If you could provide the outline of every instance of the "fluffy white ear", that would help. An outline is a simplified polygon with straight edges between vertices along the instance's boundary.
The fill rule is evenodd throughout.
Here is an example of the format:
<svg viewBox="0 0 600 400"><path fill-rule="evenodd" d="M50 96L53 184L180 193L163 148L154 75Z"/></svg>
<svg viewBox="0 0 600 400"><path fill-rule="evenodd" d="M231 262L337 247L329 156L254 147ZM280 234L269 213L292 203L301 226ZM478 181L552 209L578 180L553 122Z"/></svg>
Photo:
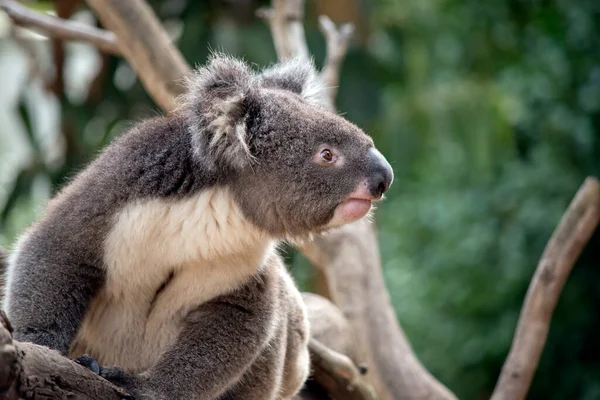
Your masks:
<svg viewBox="0 0 600 400"><path fill-rule="evenodd" d="M246 117L248 106L248 97L256 80L256 76L244 62L221 54L212 54L206 67L198 68L187 81L187 91L182 97L182 110L187 119L192 134L195 151L211 168L244 168L251 160L251 155L247 145L246 130Z"/></svg>
<svg viewBox="0 0 600 400"><path fill-rule="evenodd" d="M289 60L279 63L263 71L260 75L261 82L263 87L268 87L288 90L299 95L309 103L314 104L324 104L327 95L326 89L318 75L316 68L312 59L294 58Z"/></svg>

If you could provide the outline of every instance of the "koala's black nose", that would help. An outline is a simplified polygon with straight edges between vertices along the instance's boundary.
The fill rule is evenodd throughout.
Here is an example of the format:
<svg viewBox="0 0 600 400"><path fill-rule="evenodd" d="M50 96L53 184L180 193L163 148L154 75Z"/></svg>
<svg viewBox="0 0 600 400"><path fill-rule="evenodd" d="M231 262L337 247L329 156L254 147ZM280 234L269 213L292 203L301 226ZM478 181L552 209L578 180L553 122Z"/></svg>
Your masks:
<svg viewBox="0 0 600 400"><path fill-rule="evenodd" d="M369 151L370 167L369 188L372 195L377 198L381 198L385 192L387 192L393 181L393 171L390 165L383 155L375 148L371 148Z"/></svg>

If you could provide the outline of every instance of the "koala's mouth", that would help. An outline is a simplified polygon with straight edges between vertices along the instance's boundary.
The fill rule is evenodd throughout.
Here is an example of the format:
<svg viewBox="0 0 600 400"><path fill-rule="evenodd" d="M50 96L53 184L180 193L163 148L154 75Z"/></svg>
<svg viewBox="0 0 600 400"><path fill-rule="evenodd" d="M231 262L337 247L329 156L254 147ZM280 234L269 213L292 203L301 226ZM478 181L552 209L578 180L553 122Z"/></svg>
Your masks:
<svg viewBox="0 0 600 400"><path fill-rule="evenodd" d="M347 223L355 221L362 218L368 214L371 209L372 205L372 200L363 198L349 198L346 200L341 202L336 208L334 215L334 220L336 215L338 213L342 220Z"/></svg>
<svg viewBox="0 0 600 400"><path fill-rule="evenodd" d="M367 215L371 210L373 203L374 202L381 199L381 197L376 197L367 192L363 189L358 189L347 197L336 206L333 217L327 226L332 227L338 227L361 219Z"/></svg>

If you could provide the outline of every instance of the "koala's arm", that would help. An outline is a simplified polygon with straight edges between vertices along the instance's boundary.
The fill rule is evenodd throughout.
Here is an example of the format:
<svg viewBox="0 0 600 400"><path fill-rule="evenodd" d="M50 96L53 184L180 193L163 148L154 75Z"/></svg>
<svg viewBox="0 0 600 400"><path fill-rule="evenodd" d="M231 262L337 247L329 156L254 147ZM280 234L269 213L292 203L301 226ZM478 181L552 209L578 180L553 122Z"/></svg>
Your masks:
<svg viewBox="0 0 600 400"><path fill-rule="evenodd" d="M73 181L48 203L44 215L19 240L11 256L7 277L4 307L14 329L15 339L49 347L67 356L71 345L76 336L91 301L104 284L106 275L103 263L103 239L110 226L111 209L114 198L109 190L110 179L102 178L98 171L102 171L108 178L116 167L105 163L102 168L90 167L80 173Z"/></svg>
<svg viewBox="0 0 600 400"><path fill-rule="evenodd" d="M18 267L11 265L5 295L5 309L14 329L14 338L20 341L33 343L51 348L66 356L83 319L89 303L104 282L104 273L101 268L88 262L83 251L74 256L75 251L67 247L60 251L53 245L65 239L55 232L49 232L46 226L42 225L27 237L14 257Z"/></svg>
<svg viewBox="0 0 600 400"><path fill-rule="evenodd" d="M282 294L284 295L283 303L285 304L287 310L286 321L287 327L286 348L281 392L283 398L291 398L301 389L308 377L310 372L310 359L308 345L310 334L310 329L307 312L303 299L292 278L287 271L283 271L282 277L285 289Z"/></svg>
<svg viewBox="0 0 600 400"><path fill-rule="evenodd" d="M122 387L134 396L135 400L198 399L218 399L223 398L242 399L235 394L236 384L248 370L276 332L277 324L274 320L279 304L275 277L263 272L241 288L228 295L221 296L200 306L188 314L183 327L176 342L167 349L156 364L148 370L138 375L129 375L117 367L102 367L100 373L103 377ZM248 397L246 390L243 398L250 400L264 400L271 397Z"/></svg>

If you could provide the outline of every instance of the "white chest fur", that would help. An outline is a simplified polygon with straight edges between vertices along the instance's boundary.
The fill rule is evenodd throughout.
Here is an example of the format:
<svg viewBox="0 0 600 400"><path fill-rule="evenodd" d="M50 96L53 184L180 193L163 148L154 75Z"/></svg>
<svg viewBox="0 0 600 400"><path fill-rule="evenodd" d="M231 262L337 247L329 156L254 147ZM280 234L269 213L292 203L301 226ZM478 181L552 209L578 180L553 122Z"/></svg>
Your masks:
<svg viewBox="0 0 600 400"><path fill-rule="evenodd" d="M180 321L193 308L219 295L237 288L255 274L273 249L273 242L260 230L248 222L225 189L211 189L196 197L177 201L166 201L162 199L145 200L127 206L115 218L115 223L105 240L104 255L107 278L105 287L93 301L72 351L73 356L86 352L98 358L100 363L132 369L141 369L152 364L168 344L176 338ZM166 286L157 294L158 290L166 281Z"/></svg>

